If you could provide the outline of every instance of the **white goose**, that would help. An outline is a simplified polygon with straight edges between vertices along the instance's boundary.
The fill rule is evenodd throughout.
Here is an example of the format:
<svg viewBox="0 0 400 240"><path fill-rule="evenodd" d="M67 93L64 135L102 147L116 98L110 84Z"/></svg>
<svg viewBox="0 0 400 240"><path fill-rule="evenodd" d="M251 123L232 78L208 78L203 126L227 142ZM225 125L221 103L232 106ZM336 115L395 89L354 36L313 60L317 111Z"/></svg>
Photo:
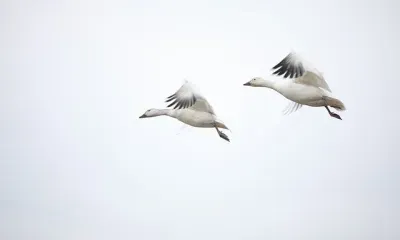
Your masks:
<svg viewBox="0 0 400 240"><path fill-rule="evenodd" d="M256 77L244 84L244 86L261 87L271 88L293 102L290 103L286 110L286 113L294 112L301 108L304 105L315 107L325 107L330 115L331 116L341 120L341 117L337 114L332 112L328 107L332 107L340 111L346 110L344 104L338 99L333 96L331 91L322 74L316 69L310 66L310 64L305 62L298 54L292 51L281 61L271 69L276 71L272 74L279 76L283 76L283 80L276 81L266 80L259 77ZM288 110L292 106L292 111Z"/></svg>
<svg viewBox="0 0 400 240"><path fill-rule="evenodd" d="M142 115L138 118L145 118L161 116L168 116L176 119L186 124L194 127L203 128L215 128L220 137L224 139L229 142L230 141L227 135L220 131L219 127L220 128L229 130L225 124L218 120L212 107L206 99L198 92L194 88L191 83L185 80L185 83L173 94L167 98L166 102L174 101L167 106L169 107L174 106L173 109L149 109Z"/></svg>

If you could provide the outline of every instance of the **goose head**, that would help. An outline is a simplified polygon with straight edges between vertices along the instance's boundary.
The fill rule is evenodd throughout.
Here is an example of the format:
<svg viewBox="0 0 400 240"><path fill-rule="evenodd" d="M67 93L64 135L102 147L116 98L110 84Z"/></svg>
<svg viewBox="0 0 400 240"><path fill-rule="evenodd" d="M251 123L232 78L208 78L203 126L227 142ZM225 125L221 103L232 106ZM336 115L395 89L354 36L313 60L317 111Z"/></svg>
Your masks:
<svg viewBox="0 0 400 240"><path fill-rule="evenodd" d="M273 82L269 80L266 80L260 77L254 77L249 81L242 85L245 85L243 86L260 87L273 88Z"/></svg>
<svg viewBox="0 0 400 240"><path fill-rule="evenodd" d="M262 86L265 82L266 81L262 78L260 77L255 77L253 78L249 81L242 85L246 86L257 87L258 87Z"/></svg>
<svg viewBox="0 0 400 240"><path fill-rule="evenodd" d="M144 114L139 117L140 118L145 118L154 117L162 115L161 111L157 109L151 109L147 110Z"/></svg>

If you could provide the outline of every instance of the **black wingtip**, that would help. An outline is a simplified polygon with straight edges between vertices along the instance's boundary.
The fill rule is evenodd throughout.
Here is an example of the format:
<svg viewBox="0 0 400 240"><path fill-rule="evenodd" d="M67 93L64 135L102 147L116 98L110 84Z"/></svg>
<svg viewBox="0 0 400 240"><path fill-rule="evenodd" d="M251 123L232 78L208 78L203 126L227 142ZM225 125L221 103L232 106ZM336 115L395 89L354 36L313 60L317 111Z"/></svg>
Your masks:
<svg viewBox="0 0 400 240"><path fill-rule="evenodd" d="M176 95L171 95L169 99L166 100L166 102L172 102L166 107L172 107L173 105L173 109L183 109L188 108L194 105L197 100L197 99L194 95L193 97L189 99L181 100L176 97Z"/></svg>
<svg viewBox="0 0 400 240"><path fill-rule="evenodd" d="M277 67L285 65L285 63L287 63L292 56L292 53L291 52L289 53L284 57L283 58L277 65L273 67L273 69L277 68Z"/></svg>
<svg viewBox="0 0 400 240"><path fill-rule="evenodd" d="M168 107L170 107L176 104L178 102L176 100L174 101L167 106Z"/></svg>
<svg viewBox="0 0 400 240"><path fill-rule="evenodd" d="M176 98L176 94L174 94L172 95L168 97L167 97L165 102L169 102L174 99Z"/></svg>
<svg viewBox="0 0 400 240"><path fill-rule="evenodd" d="M296 63L294 64L291 60L293 53L291 52L286 56L277 64L271 69L274 70L273 75L281 76L284 78L296 78L301 77L304 73L305 71L302 63Z"/></svg>

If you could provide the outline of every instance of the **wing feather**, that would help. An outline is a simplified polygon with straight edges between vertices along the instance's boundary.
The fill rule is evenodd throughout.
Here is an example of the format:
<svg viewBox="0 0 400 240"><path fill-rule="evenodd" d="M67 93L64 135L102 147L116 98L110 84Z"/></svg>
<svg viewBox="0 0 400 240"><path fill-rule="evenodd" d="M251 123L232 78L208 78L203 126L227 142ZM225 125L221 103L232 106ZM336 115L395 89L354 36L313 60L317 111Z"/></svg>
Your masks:
<svg viewBox="0 0 400 240"><path fill-rule="evenodd" d="M214 115L214 111L212 107L208 102L199 92L195 90L194 86L190 82L187 81L173 94L166 98L166 102L170 104L166 107L173 107L173 109L185 109L189 108L198 111L204 112L208 112Z"/></svg>
<svg viewBox="0 0 400 240"><path fill-rule="evenodd" d="M297 78L302 76L306 70L303 65L303 64L294 52L290 52L288 55L272 68L272 70L276 70L272 74L279 76L283 76L283 78Z"/></svg>
<svg viewBox="0 0 400 240"><path fill-rule="evenodd" d="M322 88L330 92L332 91L329 86L325 80L322 74L316 69L311 67L309 63L302 59L300 55L293 51L291 52L271 69L274 70L273 75L280 76L287 78L294 79L294 82Z"/></svg>
<svg viewBox="0 0 400 240"><path fill-rule="evenodd" d="M294 112L295 112L300 109L303 105L295 102L290 102L283 111L284 116L285 115L288 115Z"/></svg>

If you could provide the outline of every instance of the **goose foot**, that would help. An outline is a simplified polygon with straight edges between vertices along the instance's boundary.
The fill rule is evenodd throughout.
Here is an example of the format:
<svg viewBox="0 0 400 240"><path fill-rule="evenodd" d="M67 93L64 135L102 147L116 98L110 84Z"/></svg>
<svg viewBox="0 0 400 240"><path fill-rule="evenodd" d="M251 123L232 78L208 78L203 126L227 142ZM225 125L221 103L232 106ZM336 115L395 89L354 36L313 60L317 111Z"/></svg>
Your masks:
<svg viewBox="0 0 400 240"><path fill-rule="evenodd" d="M325 107L330 115L332 117L336 118L340 120L342 120L340 116L339 115L335 113L330 111L330 110L326 105Z"/></svg>
<svg viewBox="0 0 400 240"><path fill-rule="evenodd" d="M340 119L338 120L342 120L340 116L339 115L335 113L331 113L330 115L335 118Z"/></svg>
<svg viewBox="0 0 400 240"><path fill-rule="evenodd" d="M230 142L230 141L227 135L221 132L219 132L219 136L225 140L229 142Z"/></svg>
<svg viewBox="0 0 400 240"><path fill-rule="evenodd" d="M215 129L216 129L219 136L223 139L229 142L230 142L230 141L227 135L219 130L216 126Z"/></svg>

